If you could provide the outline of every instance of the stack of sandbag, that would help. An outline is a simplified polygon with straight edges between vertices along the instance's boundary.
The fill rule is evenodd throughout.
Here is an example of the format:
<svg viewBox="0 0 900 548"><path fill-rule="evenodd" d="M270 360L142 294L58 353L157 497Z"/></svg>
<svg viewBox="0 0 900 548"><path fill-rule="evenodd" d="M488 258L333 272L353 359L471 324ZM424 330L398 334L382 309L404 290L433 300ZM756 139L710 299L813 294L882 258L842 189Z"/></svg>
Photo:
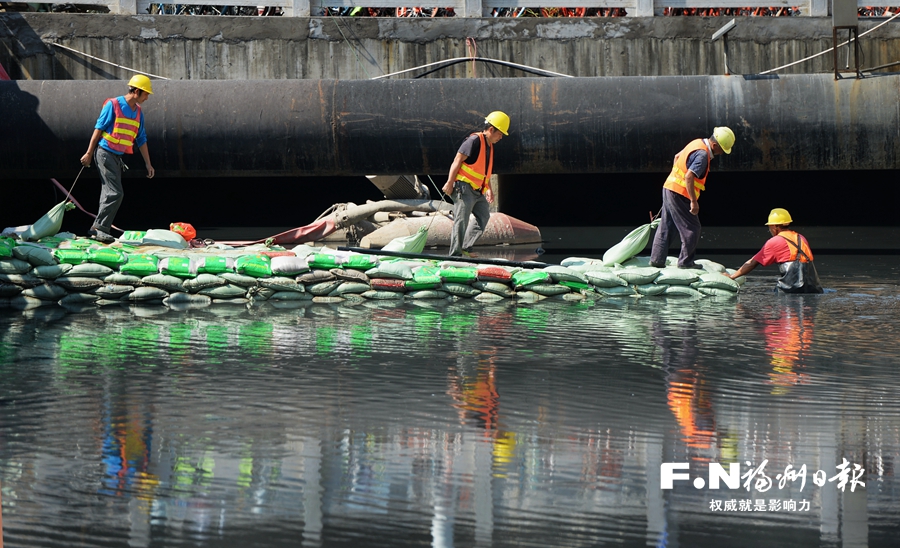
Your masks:
<svg viewBox="0 0 900 548"><path fill-rule="evenodd" d="M176 309L220 303L244 303L269 302L282 307L297 306L300 301L323 303L354 301L448 300L469 299L486 302L514 299L531 303L547 299L576 301L615 297L675 297L734 296L742 283L724 276L725 267L709 261L697 261L704 269L651 268L647 257L635 257L622 264L607 266L597 259L570 258L557 265L535 268L475 264L461 261L413 260L302 246L289 250L258 245L240 249L193 250L161 245L156 237L152 248L133 246L106 246L90 240L71 238L45 238L34 244L10 238L0 238L0 306L23 308L59 304L65 306L106 305L126 303L163 304Z"/></svg>
<svg viewBox="0 0 900 548"><path fill-rule="evenodd" d="M605 266L602 260L575 257L566 259L560 263L569 268L583 273L595 290L606 296L659 296L700 298L705 296L732 297L736 295L744 281L743 276L734 281L725 273L734 273L722 265L705 259L694 261L702 268L694 269L684 269L676 267L677 259L673 257L668 257L664 268L651 267L649 257L635 257L623 263L612 266Z"/></svg>

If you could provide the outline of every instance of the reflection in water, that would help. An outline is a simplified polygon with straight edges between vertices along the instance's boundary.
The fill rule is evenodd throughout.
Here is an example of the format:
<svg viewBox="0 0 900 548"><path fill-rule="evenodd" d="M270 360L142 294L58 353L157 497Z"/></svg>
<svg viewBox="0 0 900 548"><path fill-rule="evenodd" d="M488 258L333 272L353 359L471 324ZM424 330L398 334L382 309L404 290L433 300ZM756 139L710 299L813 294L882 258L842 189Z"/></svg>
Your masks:
<svg viewBox="0 0 900 548"><path fill-rule="evenodd" d="M845 289L825 296L777 297L752 280L739 298L722 302L608 298L594 303L543 302L532 305L430 302L349 306L311 304L289 309L224 307L174 312L114 307L69 314L43 308L0 317L0 479L6 546L60 546L575 546L608 544L699 547L733 545L751 537L755 546L894 546L900 529L900 485L894 467L900 447L900 385L896 377L896 292L874 285L855 298ZM767 491L696 489L689 480L661 490L661 463L690 463L690 477L705 476L709 463L739 463L742 474L763 464L774 485ZM839 490L836 481L812 482L817 469L833 477L843 459L865 468L865 488ZM713 510L714 501L771 505L794 501L805 510ZM805 483L777 479L786 467L809 468Z"/></svg>

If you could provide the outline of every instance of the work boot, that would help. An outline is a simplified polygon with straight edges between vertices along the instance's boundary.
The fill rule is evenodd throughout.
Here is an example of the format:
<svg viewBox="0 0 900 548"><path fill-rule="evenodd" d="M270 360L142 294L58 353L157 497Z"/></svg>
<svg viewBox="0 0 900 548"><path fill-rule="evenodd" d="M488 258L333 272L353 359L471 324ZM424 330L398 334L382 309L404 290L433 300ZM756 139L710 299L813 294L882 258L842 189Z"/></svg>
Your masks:
<svg viewBox="0 0 900 548"><path fill-rule="evenodd" d="M667 265L664 263L656 263L651 261L649 264L650 264L650 266L657 268L663 268Z"/></svg>
<svg viewBox="0 0 900 548"><path fill-rule="evenodd" d="M108 244L116 242L116 238L96 228L94 231L95 233L90 237L93 239L101 243Z"/></svg>

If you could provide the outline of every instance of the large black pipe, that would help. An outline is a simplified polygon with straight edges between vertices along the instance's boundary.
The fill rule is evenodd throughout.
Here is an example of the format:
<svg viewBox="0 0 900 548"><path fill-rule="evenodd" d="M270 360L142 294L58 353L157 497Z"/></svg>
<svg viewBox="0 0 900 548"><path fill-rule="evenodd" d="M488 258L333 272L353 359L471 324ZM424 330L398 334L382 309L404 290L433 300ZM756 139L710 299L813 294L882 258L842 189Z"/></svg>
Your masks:
<svg viewBox="0 0 900 548"><path fill-rule="evenodd" d="M733 171L869 169L896 169L900 163L900 93L897 76L834 80L831 74L760 77L729 76L384 80L154 81L154 94L144 107L152 160L160 177L288 175L332 176L378 174L445 173L464 135L480 128L485 114L500 109L512 116L511 133L498 146L495 172L502 174L667 172L673 154L692 138L709 135L715 125L729 125L738 134L733 154L716 169ZM122 81L0 81L0 175L9 178L44 177L71 170L85 150L103 99L125 92ZM140 169L142 162L135 157L131 164Z"/></svg>

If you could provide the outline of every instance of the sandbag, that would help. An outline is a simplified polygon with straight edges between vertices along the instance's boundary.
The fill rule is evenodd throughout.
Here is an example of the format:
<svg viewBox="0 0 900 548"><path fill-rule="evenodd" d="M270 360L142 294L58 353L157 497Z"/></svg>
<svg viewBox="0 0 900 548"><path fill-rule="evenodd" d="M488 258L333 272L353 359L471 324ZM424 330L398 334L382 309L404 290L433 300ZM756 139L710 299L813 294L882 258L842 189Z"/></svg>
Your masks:
<svg viewBox="0 0 900 548"><path fill-rule="evenodd" d="M16 258L25 261L34 266L45 266L56 265L58 262L50 251L44 248L33 245L26 244L17 246L12 249L12 255Z"/></svg>
<svg viewBox="0 0 900 548"><path fill-rule="evenodd" d="M184 283L182 279L172 276L159 273L144 277L141 280L142 285L161 288L171 293L178 292L185 292Z"/></svg>
<svg viewBox="0 0 900 548"><path fill-rule="evenodd" d="M255 255L247 255L239 257L235 262L235 270L237 273L259 278L272 276L271 267L271 259L267 256L260 253Z"/></svg>
<svg viewBox="0 0 900 548"><path fill-rule="evenodd" d="M479 289L483 292L488 292L496 294L506 298L512 298L516 293L506 284L498 282L493 282L477 281L472 285L477 289Z"/></svg>
<svg viewBox="0 0 900 548"><path fill-rule="evenodd" d="M260 286L276 290L277 291L292 291L302 293L306 291L305 286L289 278L272 276L268 278L259 278L258 283Z"/></svg>
<svg viewBox="0 0 900 548"><path fill-rule="evenodd" d="M12 258L10 259L0 259L0 273L5 274L24 274L32 270L33 266L28 262L20 259Z"/></svg>
<svg viewBox="0 0 900 548"><path fill-rule="evenodd" d="M445 283L455 283L470 284L477 280L477 269L474 267L462 267L442 266L439 271L439 275Z"/></svg>
<svg viewBox="0 0 900 548"><path fill-rule="evenodd" d="M113 269L104 265L93 263L81 263L73 266L73 267L67 274L68 276L93 277L102 278L114 273Z"/></svg>
<svg viewBox="0 0 900 548"><path fill-rule="evenodd" d="M508 283L512 278L512 273L508 270L500 266L479 266L476 270L477 281L495 282Z"/></svg>
<svg viewBox="0 0 900 548"><path fill-rule="evenodd" d="M213 274L199 274L197 277L184 280L183 285L185 290L191 293L198 293L205 289L227 285L229 283L225 279Z"/></svg>
<svg viewBox="0 0 900 548"><path fill-rule="evenodd" d="M696 270L691 270L667 267L660 270L658 275L654 282L654 283L666 285L691 285L699 280L699 276Z"/></svg>
<svg viewBox="0 0 900 548"><path fill-rule="evenodd" d="M188 242L179 234L170 230L158 229L149 229L146 233L142 241L142 245L153 245L178 249L187 249L189 246Z"/></svg>
<svg viewBox="0 0 900 548"><path fill-rule="evenodd" d="M612 270L608 271L592 271L585 273L585 276L592 285L599 288L605 288L627 286L628 282L617 276Z"/></svg>
<svg viewBox="0 0 900 548"><path fill-rule="evenodd" d="M120 250L114 248L105 247L101 248L91 249L87 252L88 256L88 261L110 267L114 269L118 269L128 261L127 255Z"/></svg>
<svg viewBox="0 0 900 548"><path fill-rule="evenodd" d="M54 279L64 275L74 266L70 264L53 264L55 265L39 266L35 267L32 272L36 276L43 279Z"/></svg>
<svg viewBox="0 0 900 548"><path fill-rule="evenodd" d="M714 272L708 272L699 276L699 281L690 286L698 290L701 287L712 288L716 288L733 291L734 292L738 291L740 288L739 284L726 275Z"/></svg>
<svg viewBox="0 0 900 548"><path fill-rule="evenodd" d="M73 203L66 200L54 206L51 210L32 225L27 228L20 236L24 241L35 241L43 237L52 236L58 233L61 227L65 212L76 208Z"/></svg>
<svg viewBox="0 0 900 548"><path fill-rule="evenodd" d="M655 283L647 283L649 284L635 285L634 284L633 289L639 294L645 296L653 296L660 295L664 293L668 287L667 285Z"/></svg>
<svg viewBox="0 0 900 548"><path fill-rule="evenodd" d="M158 263L159 272L163 274L175 276L181 278L194 278L198 273L196 264L190 257L177 256L162 258Z"/></svg>
<svg viewBox="0 0 900 548"><path fill-rule="evenodd" d="M647 245L651 231L657 228L660 222L659 217L650 223L641 226L635 229L626 236L622 241L610 248L604 253L602 261L605 266L611 266L623 263L641 252Z"/></svg>
<svg viewBox="0 0 900 548"><path fill-rule="evenodd" d="M350 269L362 271L368 270L378 265L380 261L379 257L373 255L352 253L348 258L347 257L341 266L345 269Z"/></svg>
<svg viewBox="0 0 900 548"><path fill-rule="evenodd" d="M306 256L302 258L295 255L289 256L280 256L271 258L270 267L273 275L280 276L295 276L309 271L310 269Z"/></svg>
<svg viewBox="0 0 900 548"><path fill-rule="evenodd" d="M369 284L349 281L344 281L337 287L328 294L328 296L342 296L346 294L360 294L370 290L371 288Z"/></svg>
<svg viewBox="0 0 900 548"><path fill-rule="evenodd" d="M67 292L63 287L55 284L46 283L34 287L23 290L21 294L27 297L31 297L43 300L57 301L66 296Z"/></svg>
<svg viewBox="0 0 900 548"><path fill-rule="evenodd" d="M222 285L206 287L198 291L197 294L208 296L215 299L227 299L243 297L247 294L247 289L237 285L225 283L227 284Z"/></svg>
<svg viewBox="0 0 900 548"><path fill-rule="evenodd" d="M613 271L617 276L632 285L640 285L652 283L659 275L660 271L654 267L627 268L619 269Z"/></svg>
<svg viewBox="0 0 900 548"><path fill-rule="evenodd" d="M585 274L560 265L552 265L542 269L542 271L547 272L553 280L557 283L564 280L585 283L589 282Z"/></svg>
<svg viewBox="0 0 900 548"><path fill-rule="evenodd" d="M376 266L364 273L371 278L392 278L406 280L412 279L413 275L412 270L409 265L401 261L382 261Z"/></svg>
<svg viewBox="0 0 900 548"><path fill-rule="evenodd" d="M390 251L408 253L421 253L424 249L427 240L428 232L428 227L423 225L419 227L415 234L403 237L398 237L393 239L387 244L383 246L382 251Z"/></svg>
<svg viewBox="0 0 900 548"><path fill-rule="evenodd" d="M235 261L232 257L208 256L202 256L200 257L195 257L193 261L197 273L219 274L234 271Z"/></svg>
<svg viewBox="0 0 900 548"><path fill-rule="evenodd" d="M359 270L335 268L330 271L334 276L337 279L344 281L349 281L367 284L369 284L370 279L364 272Z"/></svg>
<svg viewBox="0 0 900 548"><path fill-rule="evenodd" d="M86 262L89 257L87 251L80 249L54 249L52 253L58 262L61 263L76 265Z"/></svg>
<svg viewBox="0 0 900 548"><path fill-rule="evenodd" d="M538 283L549 283L551 279L549 272L529 270L520 270L512 275L511 282L513 286L517 288Z"/></svg>
<svg viewBox="0 0 900 548"><path fill-rule="evenodd" d="M158 262L158 257L147 254L128 254L126 263L119 267L119 271L124 274L128 274L141 277L151 275L159 272Z"/></svg>
<svg viewBox="0 0 900 548"><path fill-rule="evenodd" d="M469 298L479 295L482 291L466 283L445 282L441 287L441 289L449 294Z"/></svg>
<svg viewBox="0 0 900 548"><path fill-rule="evenodd" d="M113 284L104 284L92 292L101 298L108 299L119 299L132 292L136 289L132 286Z"/></svg>

